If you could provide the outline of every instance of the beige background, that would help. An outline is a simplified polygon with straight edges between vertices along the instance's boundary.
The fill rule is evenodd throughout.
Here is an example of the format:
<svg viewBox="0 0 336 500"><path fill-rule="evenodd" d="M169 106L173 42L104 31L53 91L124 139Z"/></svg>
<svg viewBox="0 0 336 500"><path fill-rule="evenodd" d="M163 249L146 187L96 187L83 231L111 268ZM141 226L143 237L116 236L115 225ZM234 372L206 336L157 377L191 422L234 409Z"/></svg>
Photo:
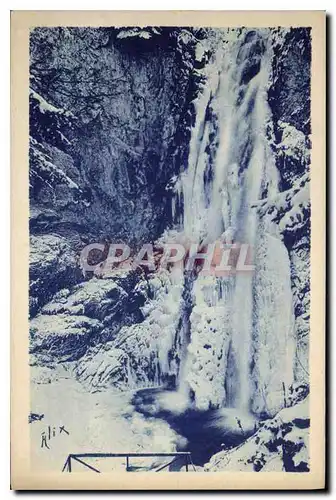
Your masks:
<svg viewBox="0 0 336 500"><path fill-rule="evenodd" d="M325 314L324 310L325 298L325 58L325 13L321 11L239 11L159 11L16 11L11 14L11 209L12 224L11 243L11 468L11 489L311 489L324 487L325 451ZM28 45L29 28L37 26L137 26L142 25L239 27L312 26L312 142L311 187L312 216L311 283L311 328L310 351L311 387L311 441L310 445L311 469L310 473L250 473L234 472L198 473L171 472L156 474L146 473L130 475L126 472L106 474L80 473L67 474L57 473L40 475L29 471L29 428L27 418L30 410L29 397L28 330L28 255L29 250L28 229Z"/></svg>

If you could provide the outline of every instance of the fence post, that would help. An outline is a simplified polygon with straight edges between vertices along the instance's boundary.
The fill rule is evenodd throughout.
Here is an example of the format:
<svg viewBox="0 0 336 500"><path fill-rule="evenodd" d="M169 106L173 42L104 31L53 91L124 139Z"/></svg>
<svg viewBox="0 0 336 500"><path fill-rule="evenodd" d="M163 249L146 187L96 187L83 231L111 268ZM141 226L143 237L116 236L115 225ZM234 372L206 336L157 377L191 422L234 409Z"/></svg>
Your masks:
<svg viewBox="0 0 336 500"><path fill-rule="evenodd" d="M188 455L186 455L186 461L185 466L186 468L186 472L188 472Z"/></svg>
<svg viewBox="0 0 336 500"><path fill-rule="evenodd" d="M129 458L130 457L126 456L126 471L129 471Z"/></svg>

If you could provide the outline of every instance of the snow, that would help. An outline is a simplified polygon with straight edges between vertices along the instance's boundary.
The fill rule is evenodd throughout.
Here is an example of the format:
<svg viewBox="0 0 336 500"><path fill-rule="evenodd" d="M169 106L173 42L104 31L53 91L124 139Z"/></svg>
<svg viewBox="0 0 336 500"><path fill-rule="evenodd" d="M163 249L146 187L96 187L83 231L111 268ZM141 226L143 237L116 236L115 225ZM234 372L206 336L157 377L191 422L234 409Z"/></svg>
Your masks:
<svg viewBox="0 0 336 500"><path fill-rule="evenodd" d="M278 125L282 131L282 138L281 142L277 145L277 149L283 153L284 155L292 157L308 163L310 155L310 151L309 147L308 140L304 133L298 130L293 126L283 121L279 120Z"/></svg>
<svg viewBox="0 0 336 500"><path fill-rule="evenodd" d="M136 413L131 403L133 392L114 394L109 392L89 393L70 374L59 369L59 374L57 380L53 369L53 383L36 383L31 386L31 412L44 415L42 420L30 423L31 441L31 458L34 470L43 471L61 471L68 455L76 453L89 453L162 452L175 451L180 438L165 422L159 419L145 419L141 414ZM102 471L112 471L125 472L125 459L110 459L102 461L88 461L91 465L96 466ZM142 466L146 470L152 469L161 463L167 462L167 458L134 459L132 465ZM41 432L48 432L48 425L55 429L57 435L49 441L50 450L41 446ZM63 425L70 435L63 433L59 434L59 428ZM33 368L33 376L37 377L38 368ZM78 471L85 470L78 464Z"/></svg>
<svg viewBox="0 0 336 500"><path fill-rule="evenodd" d="M71 189L80 190L78 184L71 179L64 171L52 162L50 156L47 152L44 146L36 141L33 137L30 137L30 147L32 162L30 173L32 175L36 175L38 176L47 183L49 182L56 183L61 183L67 185ZM51 185L50 185L50 187L56 187Z"/></svg>
<svg viewBox="0 0 336 500"><path fill-rule="evenodd" d="M45 100L41 95L34 91L34 90L30 89L30 96L32 97L38 102L40 111L42 113L48 112L66 116L67 117L72 117L74 116L71 112L61 108L58 108Z"/></svg>
<svg viewBox="0 0 336 500"><path fill-rule="evenodd" d="M90 307L90 310L101 308L106 304L114 297L120 301L128 294L115 282L111 280L100 280L97 278L93 278L87 282L76 286L71 292L68 290L62 290L54 296L53 301L49 302L42 310L42 313L47 314L53 314L66 313L72 315L77 314L79 310L83 312Z"/></svg>
<svg viewBox="0 0 336 500"><path fill-rule="evenodd" d="M132 38L136 37L145 39L149 39L152 37L152 33L150 31L137 28L133 28L133 29L122 30L117 34L117 38L121 39L128 38ZM157 34L157 30L155 30L154 34Z"/></svg>
<svg viewBox="0 0 336 500"><path fill-rule="evenodd" d="M263 422L258 430L240 446L220 452L212 457L209 463L205 465L205 471L209 472L222 471L240 471L244 472L253 471L271 472L283 471L294 472L296 467L303 466L304 470L308 470L307 465L309 462L309 400L307 397L304 401L289 408L284 408L277 414L275 418ZM305 423L305 428L299 427L295 424L296 418ZM290 465L286 457L287 453L293 461L294 467Z"/></svg>
<svg viewBox="0 0 336 500"><path fill-rule="evenodd" d="M122 381L127 377L127 373L129 369L127 365L127 357L124 351L120 349L115 349L108 343L106 343L103 348L101 347L91 349L87 352L85 357L78 363L74 369L75 374L77 379L80 380L84 387L91 392L100 391L103 389L109 389L116 392L118 388L118 379Z"/></svg>
<svg viewBox="0 0 336 500"><path fill-rule="evenodd" d="M310 206L310 177L309 173L305 173L293 182L293 186L288 190L274 194L267 198L252 204L252 207L257 209L262 216L267 214L271 220L277 220L280 232L297 230L301 225L305 224L306 220L304 213Z"/></svg>
<svg viewBox="0 0 336 500"><path fill-rule="evenodd" d="M74 335L78 336L87 335L93 332L95 327L99 326L99 322L97 320L74 314L70 316L62 314L58 314L56 315L39 315L32 319L30 323L31 334L34 337L35 347L38 343L38 339L48 336L60 337L65 336Z"/></svg>

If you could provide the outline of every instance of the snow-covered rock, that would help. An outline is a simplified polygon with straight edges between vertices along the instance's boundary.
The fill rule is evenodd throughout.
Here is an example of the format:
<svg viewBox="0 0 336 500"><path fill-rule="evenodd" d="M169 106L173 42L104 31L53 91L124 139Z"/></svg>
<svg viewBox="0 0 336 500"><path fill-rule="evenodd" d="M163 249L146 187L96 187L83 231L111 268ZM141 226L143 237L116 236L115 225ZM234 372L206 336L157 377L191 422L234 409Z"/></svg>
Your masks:
<svg viewBox="0 0 336 500"><path fill-rule="evenodd" d="M121 349L115 349L112 343L107 343L102 346L94 347L90 349L74 368L74 372L76 379L80 381L87 390L91 392L99 391L108 389L114 391L127 388L132 389L132 381L129 380L130 373L129 366L129 359L126 353Z"/></svg>
<svg viewBox="0 0 336 500"><path fill-rule="evenodd" d="M139 287L133 288L137 273L131 272L122 274L114 279L103 279L93 278L68 289L63 289L54 295L53 299L43 306L40 313L30 321L31 337L31 352L40 356L40 362L52 361L70 361L79 358L84 355L88 348L99 341L104 342L115 337L121 327L139 321L143 318L140 308L146 298L146 287Z"/></svg>
<svg viewBox="0 0 336 500"><path fill-rule="evenodd" d="M205 471L209 472L222 471L265 472L304 472L309 471L309 430L310 424L309 397L303 401L289 408L284 408L272 419L262 422L258 431L238 447L223 451L213 456L209 463L205 465Z"/></svg>
<svg viewBox="0 0 336 500"><path fill-rule="evenodd" d="M70 241L63 237L53 234L47 234L43 235L31 235L30 240L30 266L29 270L30 284L29 295L30 313L33 317L41 307L57 292L62 288L66 286L71 286L83 279L78 256L74 250Z"/></svg>
<svg viewBox="0 0 336 500"><path fill-rule="evenodd" d="M62 314L52 315L40 314L31 320L30 325L30 333L31 353L38 355L38 363L42 364L61 361L71 361L80 357L84 354L96 334L102 329L102 325L98 320L87 317L83 315L70 315Z"/></svg>
<svg viewBox="0 0 336 500"><path fill-rule="evenodd" d="M122 326L111 342L91 351L82 359L76 372L81 380L83 371L85 377L86 370L82 367L88 366L87 370L92 373L92 366L99 366L98 373L102 369L109 372L108 381L108 386L126 389L132 389L156 385L160 385L169 375L177 376L179 367L173 362L171 352L176 341L176 332L180 316L180 307L183 281L180 273L173 278L164 270L148 280L148 296L141 308L144 320L128 326L124 316L122 320ZM99 377L96 386L100 388L106 387L106 379L102 384ZM110 327L106 326L107 332Z"/></svg>

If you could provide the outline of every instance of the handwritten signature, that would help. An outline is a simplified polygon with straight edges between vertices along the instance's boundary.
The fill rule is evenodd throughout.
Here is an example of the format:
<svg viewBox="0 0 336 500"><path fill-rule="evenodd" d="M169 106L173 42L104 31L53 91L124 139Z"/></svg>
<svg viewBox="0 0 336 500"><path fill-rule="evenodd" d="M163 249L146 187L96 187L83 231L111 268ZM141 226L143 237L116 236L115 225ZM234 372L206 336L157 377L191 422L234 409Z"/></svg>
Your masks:
<svg viewBox="0 0 336 500"><path fill-rule="evenodd" d="M63 425L56 427L51 427L49 424L46 431L42 431L41 436L41 448L45 448L50 449L49 443L50 444L52 439L57 437L58 436L63 433L67 435L69 435L70 434L68 430L66 429L64 425Z"/></svg>

